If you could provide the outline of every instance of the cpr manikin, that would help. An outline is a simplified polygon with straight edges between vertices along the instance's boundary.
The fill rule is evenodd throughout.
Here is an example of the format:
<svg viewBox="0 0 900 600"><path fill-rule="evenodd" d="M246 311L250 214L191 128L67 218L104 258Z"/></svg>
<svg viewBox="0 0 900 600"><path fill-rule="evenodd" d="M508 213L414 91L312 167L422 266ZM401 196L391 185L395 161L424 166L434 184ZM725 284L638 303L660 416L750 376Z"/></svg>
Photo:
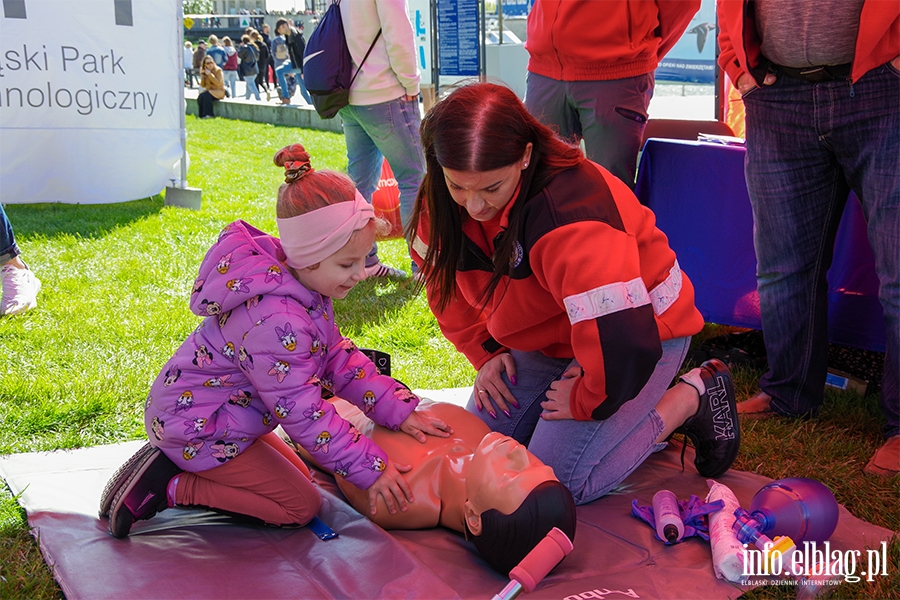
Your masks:
<svg viewBox="0 0 900 600"><path fill-rule="evenodd" d="M342 400L334 400L335 408L363 434L375 441L398 467L404 465L412 467L405 475L414 497L406 511L391 513L380 498L375 514L370 514L368 494L338 476L337 484L353 507L385 529L421 529L442 526L467 535L485 559L500 572L507 573L554 527L558 527L574 540L575 516L574 502L569 492L558 480L550 467L543 464L524 447L510 437L491 431L480 419L458 406L444 403L420 404L419 408L442 420L452 428L453 434L446 439L428 435L424 444L408 435L376 425L354 406Z"/></svg>

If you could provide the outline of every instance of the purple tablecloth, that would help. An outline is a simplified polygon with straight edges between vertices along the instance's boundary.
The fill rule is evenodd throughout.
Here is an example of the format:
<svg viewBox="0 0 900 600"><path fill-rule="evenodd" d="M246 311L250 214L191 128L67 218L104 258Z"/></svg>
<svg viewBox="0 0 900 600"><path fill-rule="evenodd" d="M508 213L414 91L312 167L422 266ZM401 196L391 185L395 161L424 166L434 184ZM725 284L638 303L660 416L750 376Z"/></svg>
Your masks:
<svg viewBox="0 0 900 600"><path fill-rule="evenodd" d="M681 266L693 282L696 292L696 304L707 322L761 329L758 294L756 290L756 262L752 238L752 216L744 174L744 147L666 139L648 139L642 153L635 192L639 199L655 212L658 226L667 235ZM877 297L878 287L873 255L867 240L864 217L856 197L851 195L844 212L835 243L834 263L828 273L829 291L829 337L833 343L880 351L885 350L885 329L882 309Z"/></svg>

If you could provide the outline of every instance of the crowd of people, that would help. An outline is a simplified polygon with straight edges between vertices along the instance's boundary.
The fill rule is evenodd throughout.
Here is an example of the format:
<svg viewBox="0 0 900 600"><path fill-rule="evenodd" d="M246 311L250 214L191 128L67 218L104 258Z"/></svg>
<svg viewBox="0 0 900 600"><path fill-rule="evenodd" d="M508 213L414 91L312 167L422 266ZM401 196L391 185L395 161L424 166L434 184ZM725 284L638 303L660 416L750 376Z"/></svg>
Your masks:
<svg viewBox="0 0 900 600"><path fill-rule="evenodd" d="M560 36L544 29L586 18L597 2L535 2L529 22L529 75L526 103L503 85L481 82L458 87L421 116L413 31L403 0L358 0L340 5L354 65L372 48L342 110L349 174L320 170L301 143L282 148L273 159L284 175L275 207L278 238L239 220L226 226L202 262L190 298L191 310L204 320L160 370L144 405L148 443L111 478L100 504L113 536L126 537L134 523L174 506L199 506L277 526L306 524L321 502L306 465L272 432L279 424L308 460L334 474L352 503L382 525L436 525L467 533L488 562L501 570L515 564L553 525L574 534L574 507L606 495L678 432L693 443L698 474L718 478L731 467L741 447L739 413L814 417L822 403L827 322L824 280L843 203L852 188L863 203L880 277L888 343L881 397L888 439L865 470L890 475L900 471L897 383L900 164L900 55L900 6L871 0L808 2L801 14L775 1L758 0L751 16L738 0L719 2L721 63L747 103L747 178L753 205L761 308L769 366L756 397L738 405L729 368L715 358L683 373L690 339L704 327L690 279L649 210L633 194L636 140L642 135L656 65L699 7L699 0L648 4L597 31ZM477 371L466 411L427 407L401 382L383 374L337 327L332 304L368 277L408 277L378 260L372 195L383 158L389 161L397 177L411 267L443 334ZM210 116L213 99L235 94L238 76L256 99L277 79L281 103L290 103L290 77L303 95L301 26L280 18L274 32L249 28L238 45L213 37L185 51L186 84L199 75L201 116ZM450 476L428 460L452 447L462 465ZM529 541L512 543L493 531L514 517ZM374 423L362 423L332 400L350 401ZM531 503L555 508L538 518L524 508ZM833 22L839 16L844 34L835 40ZM499 476L519 483L497 487Z"/></svg>
<svg viewBox="0 0 900 600"><path fill-rule="evenodd" d="M228 36L220 38L213 33L205 40L198 40L196 46L189 40L184 41L183 54L184 84L189 88L199 87L200 117L214 117L213 99L238 98L238 82L243 82L243 98L262 101L262 93L266 97L265 102L271 102L275 98L280 105L287 105L300 101L310 106L312 101L305 87L302 75L303 53L305 46L303 21L294 21L282 18L277 21L274 34L267 23L261 23L258 29L252 26L245 29L237 43ZM204 63L207 56L211 56L216 66L221 72L226 94L220 96L202 83L203 76L207 69ZM211 69L208 76L217 77L217 71ZM298 89L299 97L292 100Z"/></svg>

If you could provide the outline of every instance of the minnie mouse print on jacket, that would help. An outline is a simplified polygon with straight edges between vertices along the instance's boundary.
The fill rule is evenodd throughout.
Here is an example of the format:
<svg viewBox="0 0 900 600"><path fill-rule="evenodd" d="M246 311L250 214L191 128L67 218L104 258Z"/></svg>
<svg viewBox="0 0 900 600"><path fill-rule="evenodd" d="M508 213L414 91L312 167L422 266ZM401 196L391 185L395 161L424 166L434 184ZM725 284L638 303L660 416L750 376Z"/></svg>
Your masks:
<svg viewBox="0 0 900 600"><path fill-rule="evenodd" d="M153 384L146 404L145 421L151 444L158 447L180 467L193 473L213 468L237 456L259 438L280 424L292 439L313 454L320 464L365 490L380 476L387 463L387 454L370 439L360 435L322 398L332 393L356 404L378 423L395 431L420 402L417 396L393 378L379 374L374 364L348 339L343 337L335 324L331 299L307 289L288 273L280 241L240 220L227 226L204 258L191 294L191 311L205 318L169 360Z"/></svg>

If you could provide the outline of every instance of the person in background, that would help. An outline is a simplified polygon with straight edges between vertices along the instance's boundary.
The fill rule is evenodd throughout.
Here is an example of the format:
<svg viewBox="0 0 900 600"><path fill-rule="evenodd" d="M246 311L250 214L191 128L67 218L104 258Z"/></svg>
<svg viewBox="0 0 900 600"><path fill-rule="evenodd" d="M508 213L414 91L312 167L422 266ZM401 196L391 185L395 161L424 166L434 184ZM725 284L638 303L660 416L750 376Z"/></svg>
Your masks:
<svg viewBox="0 0 900 600"><path fill-rule="evenodd" d="M260 94L255 82L259 70L258 65L259 53L255 45L251 41L250 36L245 34L241 39L241 45L238 54L240 59L243 72L243 78L246 84L245 99L249 99L252 92L258 102L260 100Z"/></svg>
<svg viewBox="0 0 900 600"><path fill-rule="evenodd" d="M271 84L276 82L275 75L274 59L272 53L272 40L268 23L264 23L260 32L263 42L267 49L268 63L264 75L267 85ZM267 93L267 100L271 99Z"/></svg>
<svg viewBox="0 0 900 600"><path fill-rule="evenodd" d="M206 55L206 42L203 40L198 40L197 48L194 52L192 58L192 63L193 73L198 79L201 77L202 73L201 73L203 61Z"/></svg>
<svg viewBox="0 0 900 600"><path fill-rule="evenodd" d="M0 316L16 315L37 306L37 295L41 287L41 283L21 258L21 253L17 245L12 227L4 210L0 203L0 288L2 288L2 301L0 301Z"/></svg>
<svg viewBox="0 0 900 600"><path fill-rule="evenodd" d="M339 172L314 170L303 146L298 143L276 152L274 164L284 168L285 183L279 188L276 210L279 239L238 220L225 227L202 261L190 298L191 311L204 319L160 371L145 402L145 426L149 442L113 476L101 496L100 515L108 517L110 534L119 538L129 535L132 524L173 506L201 506L253 518L270 525L305 525L316 513L322 500L302 463L273 431L278 426L331 471L366 491L370 513L375 515L379 504L390 513L405 512L414 497L402 473L411 467L392 461L379 445L353 428L322 396L333 393L359 406L379 424L426 443L426 434L447 437L453 432L439 417L415 411L420 399L403 384L378 372L373 362L337 329L332 301L346 296L364 277L364 261L377 229L374 209L359 196L349 179Z"/></svg>
<svg viewBox="0 0 900 600"><path fill-rule="evenodd" d="M851 189L861 204L880 282L879 296L884 312L886 347L880 402L887 439L864 468L869 474L896 475L900 470L900 167L900 3L872 0L756 1L751 13L740 0L719 0L718 9L720 65L743 96L746 114L746 178L753 212L758 288L768 367L756 396L738 405L739 413L756 416L778 415L801 418L815 416L822 406L828 363L828 304L826 274L830 266L839 222Z"/></svg>
<svg viewBox="0 0 900 600"><path fill-rule="evenodd" d="M269 61L269 53L268 44L264 42L259 32L254 29L249 34L251 42L255 47L258 53L257 68L257 74L254 81L258 90L266 92L267 102L272 98L269 89L269 85L267 73Z"/></svg>
<svg viewBox="0 0 900 600"><path fill-rule="evenodd" d="M193 60L193 45L189 40L184 40L183 51L183 59L184 77L185 85L190 88L193 88L194 83Z"/></svg>
<svg viewBox="0 0 900 600"><path fill-rule="evenodd" d="M278 82L279 92L279 99L282 105L289 105L291 97L290 88L287 80L288 76L292 74L292 66L290 57L290 53L285 36L277 33L280 27L276 27L276 34L271 43L271 55L273 59L274 72ZM284 20L279 19L279 25Z"/></svg>
<svg viewBox="0 0 900 600"><path fill-rule="evenodd" d="M221 68L223 68L227 59L227 55L221 44L224 43L224 37L221 43L217 35L211 34L208 39L207 55L211 56L214 60L216 65Z"/></svg>
<svg viewBox="0 0 900 600"><path fill-rule="evenodd" d="M477 372L468 408L493 430L514 438L550 467L581 505L612 491L654 451L662 450L672 433L683 433L696 447L695 467L702 476L717 478L730 468L740 449L740 432L730 371L715 358L677 378L692 337L702 329L704 320L694 304L694 290L650 210L640 203L628 186L534 118L511 89L488 82L461 87L433 106L424 118L421 131L427 169L407 233L413 255L423 275L430 306L445 337L466 356Z"/></svg>
<svg viewBox="0 0 900 600"><path fill-rule="evenodd" d="M216 66L212 57L205 57L201 66L200 82L199 86L201 90L197 98L199 114L200 118L211 118L215 116L214 111L214 100L222 100L225 96L224 80L222 69Z"/></svg>
<svg viewBox="0 0 900 600"><path fill-rule="evenodd" d="M275 33L283 38L287 49L290 66L283 62L279 68L279 83L287 74L293 74L296 79L301 95L306 103L311 106L312 102L302 77L303 69L303 55L306 43L302 33L303 25L301 21L298 25L299 29L294 27L285 19L279 19L276 24Z"/></svg>
<svg viewBox="0 0 900 600"><path fill-rule="evenodd" d="M701 0L667 0L636 2L625 0L609 0L601 2L590 0L535 0L528 17L525 47L529 54L525 104L540 121L555 128L565 139L583 139L587 157L606 168L633 188L637 161L655 82L654 72L660 61L679 39L700 7Z"/></svg>
<svg viewBox="0 0 900 600"><path fill-rule="evenodd" d="M236 50L230 37L226 36L222 38L223 51L226 56L226 60L222 68L225 84L230 90L230 98L236 98L236 86L238 78L239 60Z"/></svg>
<svg viewBox="0 0 900 600"><path fill-rule="evenodd" d="M418 97L420 80L413 31L405 0L360 0L339 4L354 72L363 64L351 87L348 105L340 110L347 148L348 172L362 195L370 202L380 179L383 160L387 160L399 185L401 222L406 227L412 214L415 198L424 173L424 162L419 130L421 120ZM369 277L407 278L405 271L383 264L379 259L374 246L366 267ZM363 59L374 41L374 46L364 64Z"/></svg>

